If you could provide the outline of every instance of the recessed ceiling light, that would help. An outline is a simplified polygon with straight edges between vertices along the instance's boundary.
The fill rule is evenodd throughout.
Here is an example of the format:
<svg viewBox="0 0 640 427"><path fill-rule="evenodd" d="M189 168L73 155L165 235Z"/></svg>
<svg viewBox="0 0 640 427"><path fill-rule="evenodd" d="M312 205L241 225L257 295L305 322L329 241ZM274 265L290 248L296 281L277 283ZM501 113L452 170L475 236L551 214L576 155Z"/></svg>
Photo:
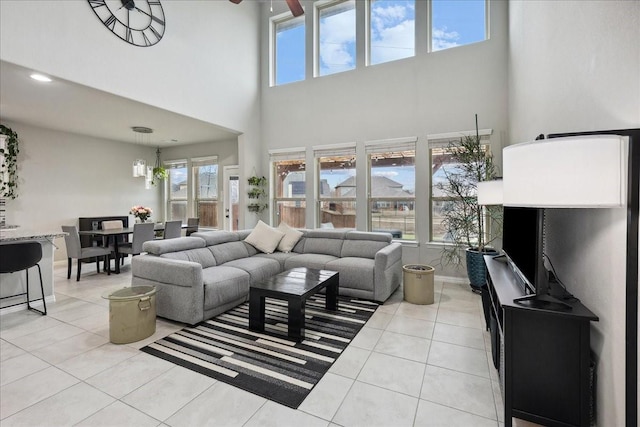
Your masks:
<svg viewBox="0 0 640 427"><path fill-rule="evenodd" d="M52 79L44 75L36 73L34 73L29 76L33 79L42 82L51 82L52 80Z"/></svg>

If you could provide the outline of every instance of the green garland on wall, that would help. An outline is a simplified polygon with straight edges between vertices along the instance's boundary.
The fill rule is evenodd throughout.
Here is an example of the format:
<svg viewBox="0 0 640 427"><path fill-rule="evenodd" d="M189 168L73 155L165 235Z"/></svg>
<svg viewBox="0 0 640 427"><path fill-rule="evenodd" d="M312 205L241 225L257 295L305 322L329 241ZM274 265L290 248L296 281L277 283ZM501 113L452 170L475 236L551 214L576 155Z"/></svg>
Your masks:
<svg viewBox="0 0 640 427"><path fill-rule="evenodd" d="M3 160L0 166L0 197L13 199L17 198L18 181L17 168L17 158L19 151L18 135L12 129L0 124L0 134L7 136L4 149L0 148L0 153L2 154Z"/></svg>

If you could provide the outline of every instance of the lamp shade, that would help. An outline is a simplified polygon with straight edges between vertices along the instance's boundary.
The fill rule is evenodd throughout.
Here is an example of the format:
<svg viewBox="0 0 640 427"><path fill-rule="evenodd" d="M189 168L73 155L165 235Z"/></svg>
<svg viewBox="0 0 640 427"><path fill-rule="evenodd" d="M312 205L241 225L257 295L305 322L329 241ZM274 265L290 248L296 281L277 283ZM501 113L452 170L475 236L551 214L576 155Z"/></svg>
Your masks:
<svg viewBox="0 0 640 427"><path fill-rule="evenodd" d="M503 205L503 183L502 179L493 180L478 182L477 187L478 205Z"/></svg>
<svg viewBox="0 0 640 427"><path fill-rule="evenodd" d="M619 207L625 204L628 146L628 138L615 135L595 135L580 137L554 138L512 145L503 149L503 205L508 206L573 208L604 207Z"/></svg>

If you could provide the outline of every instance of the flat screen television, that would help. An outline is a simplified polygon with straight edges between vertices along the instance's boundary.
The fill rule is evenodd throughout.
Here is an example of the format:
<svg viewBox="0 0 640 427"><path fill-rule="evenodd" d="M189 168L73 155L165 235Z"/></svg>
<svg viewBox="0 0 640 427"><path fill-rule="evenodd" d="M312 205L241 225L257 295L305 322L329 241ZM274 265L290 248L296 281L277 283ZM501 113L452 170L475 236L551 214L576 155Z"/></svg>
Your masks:
<svg viewBox="0 0 640 427"><path fill-rule="evenodd" d="M540 208L505 206L503 220L503 250L515 274L520 277L525 289L525 296L514 301L538 308L571 308L569 305L549 295L549 283L548 274L544 262L544 241L545 237L544 224L544 209Z"/></svg>

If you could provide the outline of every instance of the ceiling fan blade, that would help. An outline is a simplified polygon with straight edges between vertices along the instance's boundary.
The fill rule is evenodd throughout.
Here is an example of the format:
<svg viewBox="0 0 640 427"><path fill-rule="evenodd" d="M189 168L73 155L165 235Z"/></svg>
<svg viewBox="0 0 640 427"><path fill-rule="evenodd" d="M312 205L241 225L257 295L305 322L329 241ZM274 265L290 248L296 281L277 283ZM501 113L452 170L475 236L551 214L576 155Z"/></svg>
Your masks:
<svg viewBox="0 0 640 427"><path fill-rule="evenodd" d="M286 0L287 3L294 17L296 17L300 16L304 14L304 11L299 1L300 0Z"/></svg>
<svg viewBox="0 0 640 427"><path fill-rule="evenodd" d="M239 4L242 0L230 0L231 2L235 4Z"/></svg>

